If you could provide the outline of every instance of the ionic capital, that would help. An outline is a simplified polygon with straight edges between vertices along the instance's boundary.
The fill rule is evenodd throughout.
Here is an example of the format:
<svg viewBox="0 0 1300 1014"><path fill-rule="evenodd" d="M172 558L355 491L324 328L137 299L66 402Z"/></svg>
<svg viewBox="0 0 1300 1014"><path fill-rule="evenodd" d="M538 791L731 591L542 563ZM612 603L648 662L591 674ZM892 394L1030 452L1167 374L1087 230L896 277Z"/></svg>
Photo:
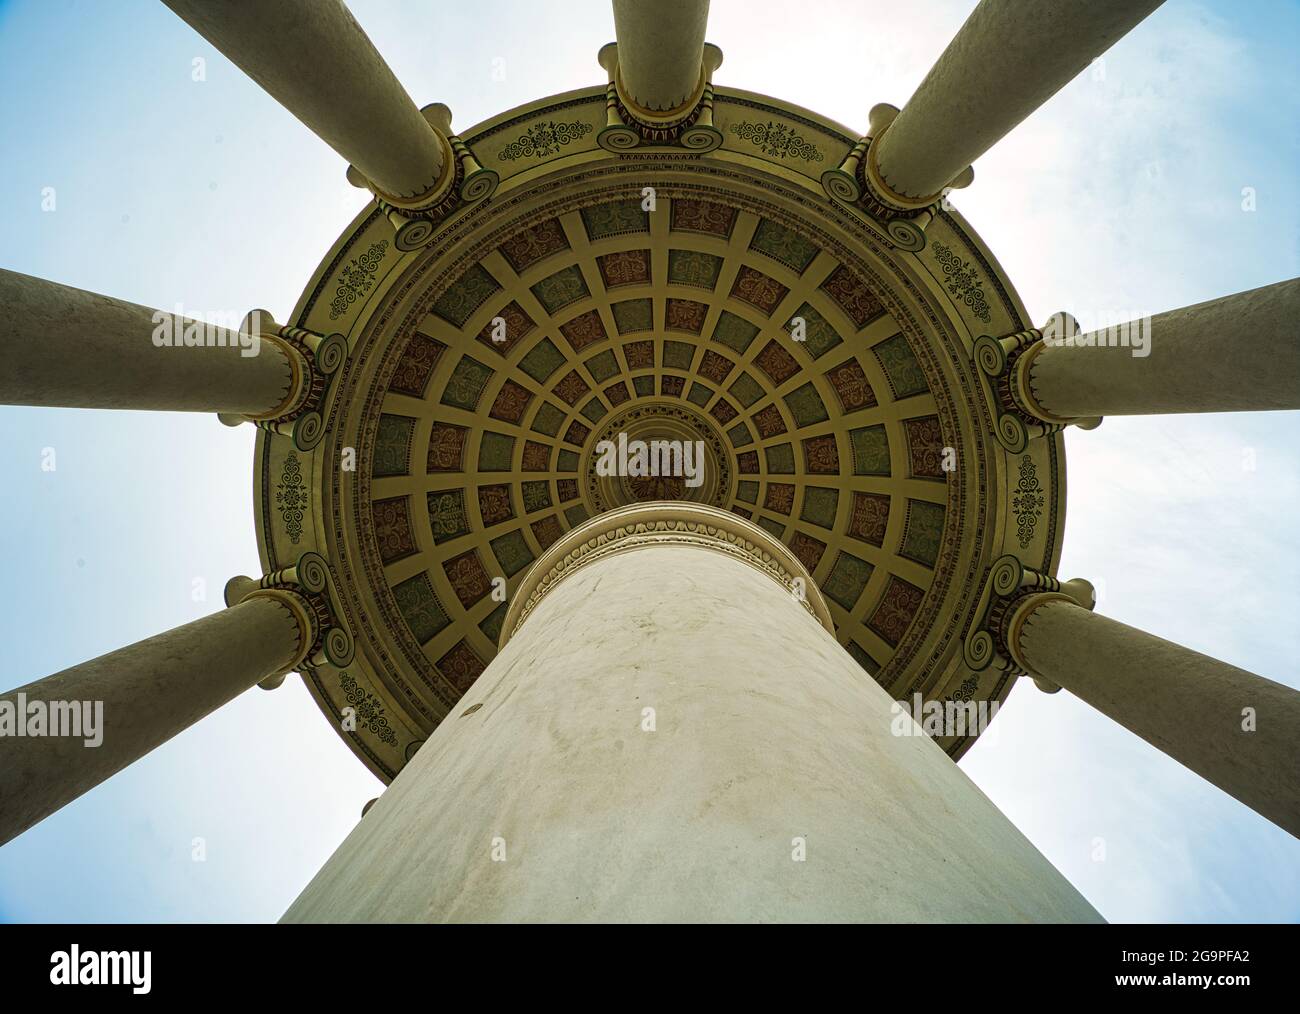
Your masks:
<svg viewBox="0 0 1300 1014"><path fill-rule="evenodd" d="M638 103L625 86L618 57L618 43L608 43L599 50L598 61L608 74L606 97L606 124L598 134L597 141L602 148L615 152L624 152L642 145L680 146L697 153L712 151L722 145L723 135L713 124L714 99L712 77L723 61L722 49L708 42L704 46L698 83L690 96L677 106L664 110L655 110Z"/></svg>
<svg viewBox="0 0 1300 1014"><path fill-rule="evenodd" d="M1041 328L1032 328L997 337L982 334L974 344L974 358L982 373L989 378L997 399L999 412L995 433L1000 443L1011 453L1021 453L1031 439L1057 433L1069 424L1084 429L1092 429L1101 424L1101 418L1067 418L1052 414L1039 403L1033 392L1030 373L1035 359L1049 343L1067 340L1081 331L1073 315L1059 311Z"/></svg>
<svg viewBox="0 0 1300 1014"><path fill-rule="evenodd" d="M319 411L330 383L347 356L347 344L343 335L336 333L325 335L295 326L278 324L267 310L253 310L246 316L239 333L253 336L284 356L290 367L290 381L281 402L269 411L255 415L222 414L218 417L225 425L236 426L243 422L252 422L260 428L291 437L296 448L304 451L315 448L324 434L323 419Z"/></svg>
<svg viewBox="0 0 1300 1014"><path fill-rule="evenodd" d="M282 604L293 616L299 627L298 649L289 665L258 684L264 689L274 689L283 683L285 675L302 667L314 668L329 664L341 669L351 662L354 652L353 638L337 619L339 614L332 596L332 579L325 559L313 551L301 555L295 564L264 575L259 579L243 576L232 577L225 586L224 596L227 607L258 597Z"/></svg>
<svg viewBox="0 0 1300 1014"><path fill-rule="evenodd" d="M1024 625L1035 610L1052 601L1067 601L1088 610L1095 607L1095 591L1088 581L1077 578L1064 582L1026 566L1015 556L1005 555L994 562L987 577L975 623L969 629L964 642L964 662L976 673L992 666L1006 672L1032 676L1039 687L1046 692L1055 692L1061 688L1043 679L1024 662L1019 640Z"/></svg>
<svg viewBox="0 0 1300 1014"><path fill-rule="evenodd" d="M937 209L949 190L967 187L974 180L973 168L968 166L939 193L920 197L910 197L893 189L881 174L877 161L880 142L900 111L893 105L881 102L870 110L868 132L860 138L840 165L823 173L821 181L826 193L835 200L858 207L876 219L885 229L896 248L916 253L926 246L925 229L933 219Z"/></svg>
<svg viewBox="0 0 1300 1014"><path fill-rule="evenodd" d="M409 252L427 245L433 237L437 223L461 208L487 199L498 188L499 176L495 171L482 166L468 147L451 129L452 113L444 103L433 103L419 110L433 131L442 155L440 177L421 193L406 197L389 193L367 178L354 165L348 168L347 179L353 186L371 191L378 206L394 226L396 248Z"/></svg>

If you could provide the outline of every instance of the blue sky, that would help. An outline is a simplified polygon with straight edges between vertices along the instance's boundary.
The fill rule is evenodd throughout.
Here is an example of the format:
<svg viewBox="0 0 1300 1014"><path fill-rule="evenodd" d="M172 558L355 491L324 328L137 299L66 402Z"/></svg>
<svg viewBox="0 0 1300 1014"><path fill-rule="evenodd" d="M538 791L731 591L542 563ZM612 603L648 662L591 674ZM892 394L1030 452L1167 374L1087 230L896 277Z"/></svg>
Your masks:
<svg viewBox="0 0 1300 1014"><path fill-rule="evenodd" d="M1 266L154 306L233 313L264 306L284 320L325 250L364 204L338 157L154 0L0 0L0 248ZM976 183L954 200L1003 263L1036 321L1067 308L1088 328L1119 312L1152 313L1296 276L1300 252L1300 95L1293 66L1300 4L1170 1L976 164ZM278 917L382 788L347 751L295 677L273 694L254 690L0 850L0 920L272 920ZM258 572L251 503L252 429L225 429L213 417L1 408L0 613L11 662L5 686L18 685L215 610L229 575ZM1068 433L1069 506L1062 576L1085 576L1100 587L1100 612L1292 686L1300 686L1295 505L1300 499L1296 414L1107 419L1098 431ZM961 766L1109 920L1295 921L1300 918L1300 843L1065 693L1046 697L1025 681ZM614 33L605 0L478 1L473 6L352 0L352 10L417 102L446 101L461 128L533 98L602 80L594 54ZM974 3L927 0L907 5L820 0L792 25L784 3L714 0L710 36L727 54L717 82L780 96L861 129L874 102L903 104ZM57 471L40 470L45 447L56 449ZM1255 188L1256 211L1242 211L1242 188ZM206 81L191 80L193 58L206 59ZM192 861L193 839L205 839L207 861ZM41 210L45 187L55 188L56 210Z"/></svg>

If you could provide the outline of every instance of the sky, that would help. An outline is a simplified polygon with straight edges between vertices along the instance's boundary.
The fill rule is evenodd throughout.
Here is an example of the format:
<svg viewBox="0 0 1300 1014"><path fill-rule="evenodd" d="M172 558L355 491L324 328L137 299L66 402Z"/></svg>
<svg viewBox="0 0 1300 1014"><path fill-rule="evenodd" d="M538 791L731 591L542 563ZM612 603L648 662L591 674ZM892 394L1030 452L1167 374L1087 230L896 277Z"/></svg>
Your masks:
<svg viewBox="0 0 1300 1014"><path fill-rule="evenodd" d="M285 320L321 257L365 203L338 156L155 0L0 0L0 266L151 306L238 315L259 306ZM1300 95L1293 63L1300 32L1300 2L1170 0L977 162L975 183L953 201L1002 262L1036 323L1065 308L1086 328L1218 297L1300 275ZM0 849L0 921L275 921L382 790L321 715L296 676L274 693L254 689ZM0 634L10 646L7 689L217 610L228 576L259 573L252 512L252 427L230 429L204 415L0 408ZM1109 418L1094 432L1066 432L1069 496L1061 577L1087 577L1099 588L1098 612L1294 687L1300 687L1300 538L1293 520L1300 495L1300 418L1293 413ZM960 766L1109 921L1300 922L1300 842L1066 693L1047 695L1021 680L986 735ZM606 0L478 0L472 5L390 0L351 0L352 11L418 104L447 102L460 129L538 97L603 81L595 53L614 33ZM903 8L874 0L812 0L801 19L773 0L713 0L709 36L726 54L715 82L781 97L861 130L875 102L903 104L975 4L970 0L914 0Z"/></svg>

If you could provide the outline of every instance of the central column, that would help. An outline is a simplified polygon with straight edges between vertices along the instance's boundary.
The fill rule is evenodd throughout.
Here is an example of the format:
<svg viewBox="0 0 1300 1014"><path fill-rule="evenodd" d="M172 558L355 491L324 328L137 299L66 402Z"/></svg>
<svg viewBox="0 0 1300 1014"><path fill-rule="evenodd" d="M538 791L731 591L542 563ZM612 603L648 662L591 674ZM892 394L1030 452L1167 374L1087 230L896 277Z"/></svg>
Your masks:
<svg viewBox="0 0 1300 1014"><path fill-rule="evenodd" d="M923 735L898 735L892 699L835 642L825 604L801 565L780 542L743 518L703 505L660 502L608 511L569 533L542 555L517 590L503 628L503 649L285 914L285 921L719 921L724 920L1093 921L1098 915L935 744Z"/></svg>

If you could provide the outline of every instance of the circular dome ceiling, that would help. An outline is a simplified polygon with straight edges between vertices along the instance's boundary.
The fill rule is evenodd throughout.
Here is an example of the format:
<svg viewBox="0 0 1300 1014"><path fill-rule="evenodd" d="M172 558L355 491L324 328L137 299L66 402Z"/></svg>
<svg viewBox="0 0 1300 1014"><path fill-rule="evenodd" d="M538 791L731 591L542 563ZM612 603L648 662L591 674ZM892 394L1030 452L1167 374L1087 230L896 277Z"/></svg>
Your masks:
<svg viewBox="0 0 1300 1014"><path fill-rule="evenodd" d="M657 146L614 155L594 144L606 93L592 88L509 113L463 135L479 160L503 175L497 194L440 222L428 247L411 253L397 250L390 222L373 207L354 222L325 261L293 316L302 328L346 334L351 354L325 397L326 440L308 453L274 432L260 439L256 476L260 548L269 571L313 549L330 560L340 614L357 642L356 657L346 669L314 668L303 673L326 713L338 721L352 708L357 724L340 732L378 775L390 779L493 659L511 593L532 563L567 530L604 511L638 501L684 499L713 504L751 520L787 543L823 591L845 650L897 697L998 701L1010 688L1007 673L967 669L961 651L992 560L1012 546L1035 567L1052 573L1059 549L1064 491L1059 434L1010 455L994 438L995 398L970 358L974 339L1027 327L1019 303L988 253L954 212L939 213L920 252L899 251L864 211L829 200L818 181L857 141L841 127L758 96L718 91L715 116L725 145L705 156ZM601 475L597 444L619 437L699 443L703 478ZM971 739L957 736L943 745L959 756Z"/></svg>

